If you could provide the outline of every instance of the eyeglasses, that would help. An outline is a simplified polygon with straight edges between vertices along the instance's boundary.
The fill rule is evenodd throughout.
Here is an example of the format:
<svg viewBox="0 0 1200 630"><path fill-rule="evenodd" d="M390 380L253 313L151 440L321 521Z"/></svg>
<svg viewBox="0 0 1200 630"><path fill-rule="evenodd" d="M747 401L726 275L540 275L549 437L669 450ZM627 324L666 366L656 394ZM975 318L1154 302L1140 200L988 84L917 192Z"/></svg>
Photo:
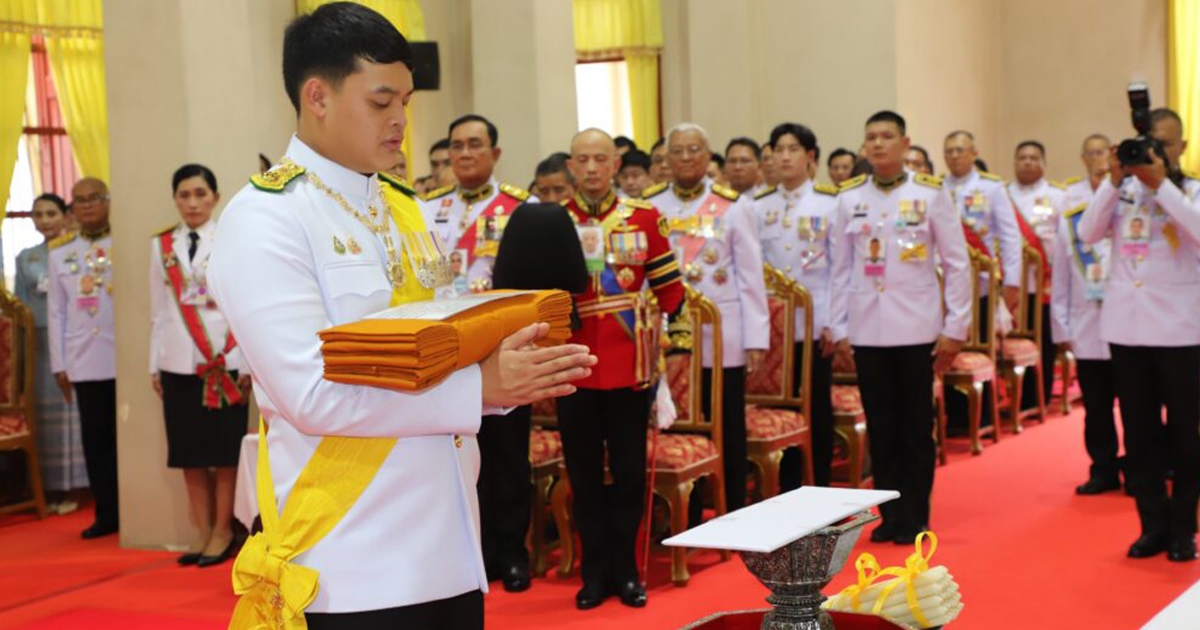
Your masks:
<svg viewBox="0 0 1200 630"><path fill-rule="evenodd" d="M690 145L688 146L678 146L670 147L669 153L674 156L699 155L709 150L702 145Z"/></svg>
<svg viewBox="0 0 1200 630"><path fill-rule="evenodd" d="M76 197L73 201L72 205L89 205L109 200L110 196L106 193L96 193L89 195Z"/></svg>

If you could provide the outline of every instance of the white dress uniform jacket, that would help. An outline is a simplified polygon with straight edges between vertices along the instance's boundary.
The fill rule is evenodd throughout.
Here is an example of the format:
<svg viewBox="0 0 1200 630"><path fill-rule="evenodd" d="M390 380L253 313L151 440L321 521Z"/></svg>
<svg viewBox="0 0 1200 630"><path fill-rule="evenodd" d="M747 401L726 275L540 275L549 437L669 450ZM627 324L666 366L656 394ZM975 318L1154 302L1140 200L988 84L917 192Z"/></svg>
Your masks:
<svg viewBox="0 0 1200 630"><path fill-rule="evenodd" d="M830 301L832 225L836 219L837 189L829 186L817 186L811 179L793 191L787 190L781 185L759 193L754 202L754 213L758 222L758 230L765 261L808 290L813 300L814 336L819 337L823 330L830 327L829 311ZM795 325L795 341L803 341L804 312L797 310Z"/></svg>
<svg viewBox="0 0 1200 630"><path fill-rule="evenodd" d="M977 169L973 169L961 179L949 174L944 178L944 188L949 192L954 205L963 221L984 239L993 256L997 256L997 240L1004 286L1019 287L1022 256L1024 240L1014 214L1013 205L1009 198L1002 181L994 175L981 173Z"/></svg>
<svg viewBox="0 0 1200 630"><path fill-rule="evenodd" d="M184 322L172 287L164 271L160 237L152 237L149 270L152 326L150 360L150 373L155 374L164 371L176 374L195 375L197 367L207 362L192 338ZM188 234L191 230L182 222L173 229L173 248L177 262L187 286L184 291L184 298L193 301L207 332L214 353L220 353L225 347L228 326L216 303L207 292L207 270L216 228L216 220L211 220L194 230L199 236L195 258L189 261L188 252L190 240ZM225 356L227 370L246 373L239 348L236 347Z"/></svg>
<svg viewBox="0 0 1200 630"><path fill-rule="evenodd" d="M690 264L686 264L679 241L684 232L672 232L670 238L686 282L714 303L721 314L722 338L722 367L741 367L745 365L745 350L769 348L770 323L763 269L763 260L751 199L739 195L725 213L719 226L711 236L707 235L705 246ZM674 187L669 185L647 198L667 220L693 218L706 198L712 193L713 182L707 176L703 181L703 192L685 202L677 195ZM703 333L704 348L712 348L712 327L705 326ZM703 367L712 367L711 351L703 355ZM731 196L737 194L726 189Z"/></svg>
<svg viewBox="0 0 1200 630"><path fill-rule="evenodd" d="M1185 177L1183 190L1167 179L1155 192L1133 177L1127 177L1118 188L1107 178L1098 188L1080 223L1080 238L1087 243L1095 243L1111 235L1112 253L1108 283L1101 313L1101 336L1106 342L1132 346L1178 347L1200 345L1200 267L1197 263L1200 246L1200 181Z"/></svg>
<svg viewBox="0 0 1200 630"><path fill-rule="evenodd" d="M1050 262L1052 263L1055 238L1059 225L1059 218L1068 208L1064 188L1043 178L1027 187L1014 180L1006 186L1013 203L1040 240ZM1031 290L1036 286L1032 274L1027 285Z"/></svg>
<svg viewBox="0 0 1200 630"><path fill-rule="evenodd" d="M1091 184L1091 180L1087 177L1075 177L1067 179L1064 183L1065 185L1065 208L1071 209L1083 204L1088 204L1094 195L1094 191Z"/></svg>
<svg viewBox="0 0 1200 630"><path fill-rule="evenodd" d="M833 258L831 296L831 321L835 340L849 339L853 346L890 347L932 343L941 335L965 341L971 317L971 271L963 229L949 196L934 178L906 172L906 181L885 193L864 175L844 183L839 194L836 219L833 229ZM945 278L944 298L946 315L939 306L943 299L936 272L939 257Z"/></svg>
<svg viewBox="0 0 1200 630"><path fill-rule="evenodd" d="M1108 238L1086 245L1072 233L1069 216L1061 216L1059 222L1052 257L1051 331L1054 343L1071 342L1075 357L1085 360L1107 360L1111 358L1108 344L1100 335L1100 318L1103 301L1102 293L1111 251L1111 242ZM1089 253L1091 260L1087 262L1077 255L1077 248Z"/></svg>
<svg viewBox="0 0 1200 630"><path fill-rule="evenodd" d="M267 441L276 495L281 511L294 484L324 435L401 438L368 488L333 531L295 561L320 572L320 588L310 612L349 612L390 608L446 598L487 587L480 548L476 486L479 459L475 438L482 416L480 371L476 365L457 371L444 382L418 395L324 381L318 331L388 308L392 289L385 270L386 252L380 239L302 175L277 194L246 186L229 204L218 227L208 273L211 288L242 348L244 360L255 376L255 397L270 428ZM285 156L315 174L362 214L370 204L382 209L377 176L367 177L331 162L294 137ZM335 238L347 245L353 238L362 248L336 248ZM403 243L394 223L390 225L394 242Z"/></svg>
<svg viewBox="0 0 1200 630"><path fill-rule="evenodd" d="M112 286L111 235L107 234L93 242L81 235L72 234L60 238L51 244L49 270L50 280L47 313L51 369L54 373L65 372L72 383L116 379L116 365Z"/></svg>

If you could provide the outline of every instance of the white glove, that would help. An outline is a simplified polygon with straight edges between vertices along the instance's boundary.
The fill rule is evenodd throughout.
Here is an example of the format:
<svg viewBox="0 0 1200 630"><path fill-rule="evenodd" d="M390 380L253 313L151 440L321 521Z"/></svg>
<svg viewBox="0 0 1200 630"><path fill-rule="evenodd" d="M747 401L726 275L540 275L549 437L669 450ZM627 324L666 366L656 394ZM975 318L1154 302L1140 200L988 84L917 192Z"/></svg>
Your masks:
<svg viewBox="0 0 1200 630"><path fill-rule="evenodd" d="M670 389L665 374L660 376L656 395L656 425L659 430L666 430L672 426L677 416L677 411L671 395Z"/></svg>
<svg viewBox="0 0 1200 630"><path fill-rule="evenodd" d="M1003 300L998 300L995 316L995 325L996 333L1001 336L1005 336L1012 331L1014 323L1013 317Z"/></svg>

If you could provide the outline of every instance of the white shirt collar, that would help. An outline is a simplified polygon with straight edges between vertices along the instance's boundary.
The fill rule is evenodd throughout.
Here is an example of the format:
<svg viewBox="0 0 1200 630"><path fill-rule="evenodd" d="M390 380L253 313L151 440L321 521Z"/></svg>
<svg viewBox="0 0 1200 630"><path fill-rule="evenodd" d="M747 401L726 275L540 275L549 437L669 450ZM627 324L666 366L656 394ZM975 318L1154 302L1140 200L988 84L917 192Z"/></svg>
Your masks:
<svg viewBox="0 0 1200 630"><path fill-rule="evenodd" d="M348 202L361 206L366 205L378 189L377 179L374 174L367 176L347 168L321 155L302 141L294 134L286 151L286 157L313 173L329 188L345 197Z"/></svg>
<svg viewBox="0 0 1200 630"><path fill-rule="evenodd" d="M810 178L794 190L790 191L781 183L777 186L784 199L789 201L798 200L804 197L807 193L811 191L815 185L813 180Z"/></svg>
<svg viewBox="0 0 1200 630"><path fill-rule="evenodd" d="M978 170L973 167L967 174L960 178L956 178L951 174L947 174L945 181L951 188L965 186L971 183L978 178Z"/></svg>

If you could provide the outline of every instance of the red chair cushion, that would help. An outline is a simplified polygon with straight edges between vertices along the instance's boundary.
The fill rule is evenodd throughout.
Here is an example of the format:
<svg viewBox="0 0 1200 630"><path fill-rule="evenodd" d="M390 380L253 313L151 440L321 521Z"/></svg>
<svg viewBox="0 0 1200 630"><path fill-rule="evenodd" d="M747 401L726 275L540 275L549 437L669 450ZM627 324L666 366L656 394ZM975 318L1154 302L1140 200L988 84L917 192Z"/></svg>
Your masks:
<svg viewBox="0 0 1200 630"><path fill-rule="evenodd" d="M863 409L860 390L856 385L834 385L831 392L832 400L832 404L835 414L843 415L857 415L863 413Z"/></svg>
<svg viewBox="0 0 1200 630"><path fill-rule="evenodd" d="M747 405L745 418L747 436L748 440L771 440L798 433L808 429L808 424L802 413L793 410L769 408L752 405Z"/></svg>
<svg viewBox="0 0 1200 630"><path fill-rule="evenodd" d="M16 382L16 370L14 370L14 353L15 349L14 336L15 327L12 320L0 318L0 405L11 405L17 402L19 386Z"/></svg>
<svg viewBox="0 0 1200 630"><path fill-rule="evenodd" d="M24 416L20 415L2 415L0 418L0 438L13 438L23 436L29 434L29 426Z"/></svg>
<svg viewBox="0 0 1200 630"><path fill-rule="evenodd" d="M657 449L652 452L650 446L654 438L649 434L647 438L647 452L652 454L652 464L660 471L679 471L718 458L719 454L713 441L704 435L679 433L660 433L657 437Z"/></svg>
<svg viewBox="0 0 1200 630"><path fill-rule="evenodd" d="M530 449L529 458L532 465L536 467L548 464L561 459L563 455L561 436L558 431L536 428L530 433Z"/></svg>
<svg viewBox="0 0 1200 630"><path fill-rule="evenodd" d="M1010 338L1004 340L1002 344L1002 355L1013 364L1020 366L1032 366L1037 364L1040 356L1040 352L1035 342L1029 339L1021 338Z"/></svg>
<svg viewBox="0 0 1200 630"><path fill-rule="evenodd" d="M975 383L992 380L995 373L995 365L987 355L975 352L961 352L956 357L948 373L952 375L969 375Z"/></svg>
<svg viewBox="0 0 1200 630"><path fill-rule="evenodd" d="M776 297L769 297L768 301L770 320L770 330L769 347L765 354L761 368L752 373L747 373L746 384L746 394L752 394L774 396L782 396L787 393L783 391L784 381L784 364L788 347L795 342L791 339L784 339L786 308L786 302Z"/></svg>

